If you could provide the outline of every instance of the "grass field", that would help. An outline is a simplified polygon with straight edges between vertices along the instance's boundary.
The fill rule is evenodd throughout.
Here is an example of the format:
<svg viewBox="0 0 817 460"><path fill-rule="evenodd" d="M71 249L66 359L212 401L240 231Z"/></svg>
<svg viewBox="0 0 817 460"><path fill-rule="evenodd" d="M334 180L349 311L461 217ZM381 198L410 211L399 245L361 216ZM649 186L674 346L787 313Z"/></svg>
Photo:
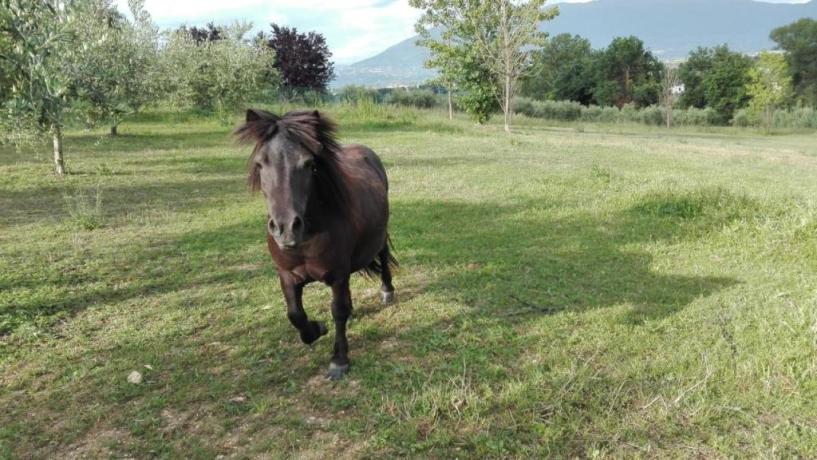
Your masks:
<svg viewBox="0 0 817 460"><path fill-rule="evenodd" d="M0 151L0 458L183 458L538 457L817 457L817 136L811 134L766 135L729 129L693 131L610 125L551 125L522 119L515 135L503 135L500 126L476 127L464 120L449 122L433 114L404 114L370 123L340 114L342 141L366 143L382 156L392 182L392 234L401 268L395 279L399 303L382 308L376 281L354 277L355 316L349 327L352 373L337 385L322 378L332 350L331 336L307 348L287 321L274 270L264 244L265 204L244 187L244 167L249 150L232 142L228 128L207 120L158 116L123 125L119 139L75 131L66 141L69 177L53 178L46 153ZM306 292L307 311L316 319L330 320L328 289L313 284ZM134 369L144 376L139 385L127 381Z"/></svg>

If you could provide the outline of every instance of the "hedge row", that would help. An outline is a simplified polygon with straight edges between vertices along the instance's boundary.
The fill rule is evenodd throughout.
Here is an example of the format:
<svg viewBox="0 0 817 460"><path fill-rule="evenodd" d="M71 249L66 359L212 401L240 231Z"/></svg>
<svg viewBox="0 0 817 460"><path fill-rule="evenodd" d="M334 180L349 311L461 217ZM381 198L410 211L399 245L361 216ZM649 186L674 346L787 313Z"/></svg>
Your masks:
<svg viewBox="0 0 817 460"><path fill-rule="evenodd" d="M665 121L665 108L654 106L638 109L631 105L626 105L620 109L613 107L585 106L573 101L540 101L527 98L515 98L514 111L529 117L561 121L576 121L613 123L622 122L642 123L649 125L663 125ZM805 129L817 129L817 110L808 107L785 110L775 110L772 119L772 128ZM716 112L710 108L700 109L696 108L682 109L675 108L673 112L673 124L679 126L715 126L719 124ZM762 127L763 120L744 109L737 112L732 122L733 126L748 127Z"/></svg>

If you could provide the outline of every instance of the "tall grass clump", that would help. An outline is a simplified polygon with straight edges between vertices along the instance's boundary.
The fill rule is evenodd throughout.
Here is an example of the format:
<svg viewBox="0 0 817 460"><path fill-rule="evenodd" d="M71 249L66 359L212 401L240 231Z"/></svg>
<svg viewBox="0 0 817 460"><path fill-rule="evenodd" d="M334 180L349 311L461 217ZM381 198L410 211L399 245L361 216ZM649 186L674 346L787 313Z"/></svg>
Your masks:
<svg viewBox="0 0 817 460"><path fill-rule="evenodd" d="M79 191L72 193L66 193L63 197L69 217L68 223L73 228L85 230L93 230L102 227L104 222L102 204L102 193L100 183L95 188L87 192Z"/></svg>
<svg viewBox="0 0 817 460"><path fill-rule="evenodd" d="M331 115L343 120L342 128L357 129L381 129L413 126L418 120L418 114L414 109L378 103L372 98L361 98L353 102L344 102L337 104L330 108Z"/></svg>
<svg viewBox="0 0 817 460"><path fill-rule="evenodd" d="M340 90L337 95L337 101L341 103L352 104L356 104L362 101L370 101L378 103L383 102L380 93L376 90L358 85L347 85Z"/></svg>

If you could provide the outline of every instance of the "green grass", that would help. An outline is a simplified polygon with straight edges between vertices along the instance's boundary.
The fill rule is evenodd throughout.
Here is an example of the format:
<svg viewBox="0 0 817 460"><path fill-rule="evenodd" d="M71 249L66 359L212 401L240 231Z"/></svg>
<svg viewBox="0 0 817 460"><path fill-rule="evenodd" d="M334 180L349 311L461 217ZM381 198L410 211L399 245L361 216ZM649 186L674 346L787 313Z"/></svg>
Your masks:
<svg viewBox="0 0 817 460"><path fill-rule="evenodd" d="M817 451L817 141L813 133L768 136L737 129L671 130L630 125L549 124L521 118L515 135L504 135L499 126L477 127L462 119L450 122L435 114L407 110L373 120L343 107L337 114L343 142L365 142L382 156L392 182L392 235L402 267L395 278L399 303L380 307L377 281L354 277L355 316L349 328L352 368L348 378L334 385L323 378L333 344L326 338L307 348L287 321L274 269L264 247L264 203L245 189L243 172L249 149L233 144L227 127L205 119L155 116L122 125L119 139L76 131L66 141L69 177L52 177L46 147L30 152L0 151L0 458L113 457L411 457L816 457ZM312 318L329 320L329 290L316 285L307 289L305 303ZM142 384L127 383L133 369L143 373Z"/></svg>

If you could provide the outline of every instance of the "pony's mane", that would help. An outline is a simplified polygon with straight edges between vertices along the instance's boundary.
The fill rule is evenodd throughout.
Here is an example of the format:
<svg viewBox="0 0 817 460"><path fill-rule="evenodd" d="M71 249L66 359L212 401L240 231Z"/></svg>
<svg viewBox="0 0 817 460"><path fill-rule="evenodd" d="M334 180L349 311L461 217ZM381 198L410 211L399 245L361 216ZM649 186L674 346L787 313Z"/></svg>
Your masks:
<svg viewBox="0 0 817 460"><path fill-rule="evenodd" d="M348 203L346 189L341 178L339 154L341 147L336 138L336 126L334 122L316 110L291 111L281 117L263 110L249 109L245 123L238 127L234 133L242 143L256 143L248 162L248 184L254 192L260 189L260 168L255 159L257 152L265 144L278 136L284 136L291 141L301 144L315 156L315 182L319 200L325 204L333 204L336 210L345 212Z"/></svg>

